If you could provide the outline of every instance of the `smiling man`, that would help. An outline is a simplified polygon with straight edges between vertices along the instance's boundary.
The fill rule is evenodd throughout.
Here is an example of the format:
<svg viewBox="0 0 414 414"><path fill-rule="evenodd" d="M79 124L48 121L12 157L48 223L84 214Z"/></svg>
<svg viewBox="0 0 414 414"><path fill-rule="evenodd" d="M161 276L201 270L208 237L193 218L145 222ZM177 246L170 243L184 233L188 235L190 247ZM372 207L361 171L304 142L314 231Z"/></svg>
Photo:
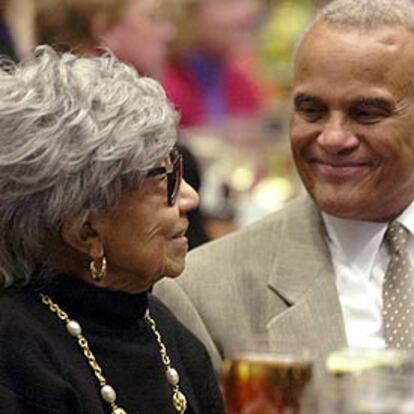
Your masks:
<svg viewBox="0 0 414 414"><path fill-rule="evenodd" d="M293 98L294 108L291 120L291 141L297 168L308 191L323 211L342 218L373 221L387 221L396 217L410 204L414 197L414 83L414 33L401 26L393 25L373 28L369 30L353 30L326 22L321 22L313 28L303 41L298 51L295 65Z"/></svg>
<svg viewBox="0 0 414 414"><path fill-rule="evenodd" d="M178 282L168 282L157 287L158 293L207 345L218 366L222 357L236 349L256 334L266 335L273 342L275 350L287 345L304 344L312 350L320 367L328 353L342 346L414 348L414 271L411 260L414 256L414 37L414 6L412 0L334 0L322 10L299 44L295 57L290 137L296 165L309 195L296 201L281 211L242 231L208 245L190 255L186 272Z"/></svg>

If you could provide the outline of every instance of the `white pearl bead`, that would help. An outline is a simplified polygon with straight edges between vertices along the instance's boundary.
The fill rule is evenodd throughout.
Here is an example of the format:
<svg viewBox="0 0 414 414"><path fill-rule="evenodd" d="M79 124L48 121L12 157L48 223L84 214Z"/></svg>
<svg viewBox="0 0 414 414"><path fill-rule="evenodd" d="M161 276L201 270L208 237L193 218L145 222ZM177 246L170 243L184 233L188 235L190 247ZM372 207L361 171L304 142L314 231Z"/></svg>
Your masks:
<svg viewBox="0 0 414 414"><path fill-rule="evenodd" d="M179 375L177 371L173 368L168 368L166 371L166 376L168 383L174 386L178 384L179 382Z"/></svg>
<svg viewBox="0 0 414 414"><path fill-rule="evenodd" d="M74 337L81 335L82 331L82 329L80 325L77 321L73 320L69 320L66 325L66 328L69 334Z"/></svg>
<svg viewBox="0 0 414 414"><path fill-rule="evenodd" d="M101 389L101 395L104 400L109 403L111 403L115 402L116 398L116 393L114 389L109 385L104 385Z"/></svg>
<svg viewBox="0 0 414 414"><path fill-rule="evenodd" d="M127 414L126 411L121 408L117 407L119 408L116 408L113 412L113 414Z"/></svg>

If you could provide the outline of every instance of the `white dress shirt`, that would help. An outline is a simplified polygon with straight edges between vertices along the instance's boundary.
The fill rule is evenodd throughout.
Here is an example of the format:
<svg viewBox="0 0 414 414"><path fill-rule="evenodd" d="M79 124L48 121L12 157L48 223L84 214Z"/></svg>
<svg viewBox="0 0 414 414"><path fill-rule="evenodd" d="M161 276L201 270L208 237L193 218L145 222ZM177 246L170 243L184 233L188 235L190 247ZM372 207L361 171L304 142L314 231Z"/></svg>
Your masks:
<svg viewBox="0 0 414 414"><path fill-rule="evenodd" d="M382 286L387 266L390 258L388 250L382 242L389 223L379 223L341 219L322 213L327 233L327 240L335 273L336 283L343 315L348 345L352 347L363 347L380 348L385 347L383 332L382 301ZM401 215L397 220L403 224L410 232L411 236L414 234L414 201ZM411 237L409 243L409 251L414 265L414 237Z"/></svg>

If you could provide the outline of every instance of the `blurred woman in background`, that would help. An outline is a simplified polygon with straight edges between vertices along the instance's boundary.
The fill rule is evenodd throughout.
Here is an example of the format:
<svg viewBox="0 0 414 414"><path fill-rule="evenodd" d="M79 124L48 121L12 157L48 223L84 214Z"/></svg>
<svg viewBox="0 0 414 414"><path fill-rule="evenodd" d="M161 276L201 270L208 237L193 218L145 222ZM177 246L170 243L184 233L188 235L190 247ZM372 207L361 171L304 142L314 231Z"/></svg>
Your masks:
<svg viewBox="0 0 414 414"><path fill-rule="evenodd" d="M140 74L158 78L162 75L170 46L175 34L174 26L168 18L162 0L35 0L35 23L37 40L37 44L50 44L56 48L73 50L77 54L101 54L104 47L108 48L120 59L136 68Z"/></svg>

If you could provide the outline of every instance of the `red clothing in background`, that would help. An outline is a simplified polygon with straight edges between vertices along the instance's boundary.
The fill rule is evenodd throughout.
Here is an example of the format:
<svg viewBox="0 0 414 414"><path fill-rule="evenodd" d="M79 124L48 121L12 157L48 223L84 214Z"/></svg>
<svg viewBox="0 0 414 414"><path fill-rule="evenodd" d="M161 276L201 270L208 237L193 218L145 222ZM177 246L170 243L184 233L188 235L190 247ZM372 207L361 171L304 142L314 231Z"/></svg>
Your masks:
<svg viewBox="0 0 414 414"><path fill-rule="evenodd" d="M181 116L181 126L186 127L205 124L213 120L207 110L203 97L205 87L195 73L185 66L180 64L176 64L169 67L166 72L164 77L163 84L169 98L175 105ZM253 116L258 112L260 105L259 94L254 84L238 69L229 64L225 64L220 67L222 94L225 109L221 116Z"/></svg>

